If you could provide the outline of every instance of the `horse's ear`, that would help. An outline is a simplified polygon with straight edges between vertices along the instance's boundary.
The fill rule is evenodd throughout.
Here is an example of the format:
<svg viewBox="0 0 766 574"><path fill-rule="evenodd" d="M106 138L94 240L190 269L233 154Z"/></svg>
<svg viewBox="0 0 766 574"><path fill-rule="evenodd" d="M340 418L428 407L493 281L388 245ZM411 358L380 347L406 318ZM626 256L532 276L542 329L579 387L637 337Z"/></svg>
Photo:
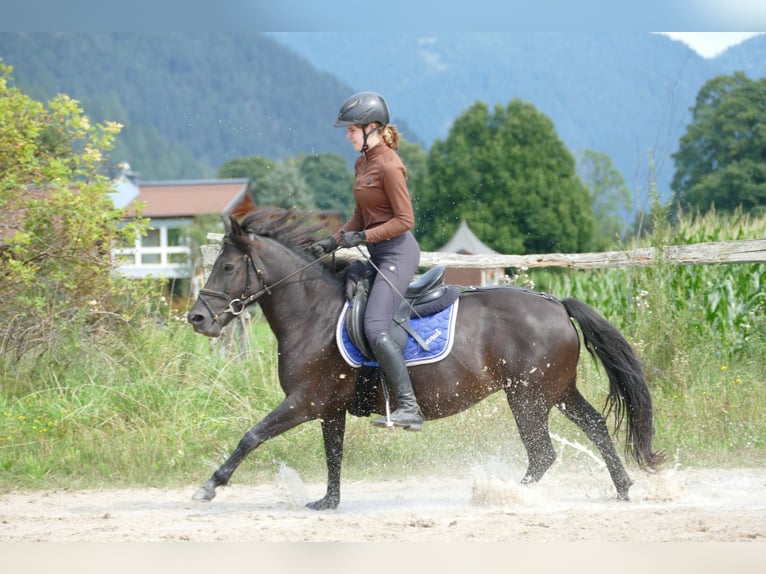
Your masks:
<svg viewBox="0 0 766 574"><path fill-rule="evenodd" d="M227 232L230 232L232 235L237 236L243 235L243 231L241 226L237 220L234 217L230 216L228 225L224 224L227 228Z"/></svg>
<svg viewBox="0 0 766 574"><path fill-rule="evenodd" d="M228 235L230 234L232 229L231 222L230 218L229 217L225 215L221 215L221 218L224 229L224 233Z"/></svg>

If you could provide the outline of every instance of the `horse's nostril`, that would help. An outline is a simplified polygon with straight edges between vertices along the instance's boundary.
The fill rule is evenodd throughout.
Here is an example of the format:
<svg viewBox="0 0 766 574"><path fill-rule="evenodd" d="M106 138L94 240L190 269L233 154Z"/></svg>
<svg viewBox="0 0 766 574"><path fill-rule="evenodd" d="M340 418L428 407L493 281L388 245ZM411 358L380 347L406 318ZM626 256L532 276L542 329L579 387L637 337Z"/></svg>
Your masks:
<svg viewBox="0 0 766 574"><path fill-rule="evenodd" d="M204 318L201 314L195 313L190 312L189 314L188 312L187 318L188 322L192 324L197 324L201 323L204 319Z"/></svg>

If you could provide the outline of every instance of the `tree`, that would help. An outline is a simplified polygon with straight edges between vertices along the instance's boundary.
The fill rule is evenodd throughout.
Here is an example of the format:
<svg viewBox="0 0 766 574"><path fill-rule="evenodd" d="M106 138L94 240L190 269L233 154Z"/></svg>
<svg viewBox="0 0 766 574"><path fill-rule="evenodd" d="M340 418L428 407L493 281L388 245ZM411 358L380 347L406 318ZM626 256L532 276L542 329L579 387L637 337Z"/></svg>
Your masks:
<svg viewBox="0 0 766 574"><path fill-rule="evenodd" d="M417 218L416 232L425 249L437 249L449 239L463 218L480 239L495 250L505 253L517 253L585 250L591 245L594 220L588 191L576 175L575 160L556 134L552 122L531 105L516 99L504 107L497 104L492 112L486 104L478 102L457 118L445 140L434 142L428 157L428 182L415 199Z"/></svg>
<svg viewBox="0 0 766 574"><path fill-rule="evenodd" d="M222 165L218 172L218 178L247 178L249 181L249 190L254 196L256 193L261 181L275 168L276 162L267 158L258 156L252 156L248 157L239 157L229 160Z"/></svg>
<svg viewBox="0 0 766 574"><path fill-rule="evenodd" d="M298 162L294 157L282 162L277 162L272 170L267 173L260 181L255 193L256 205L268 205L291 209L298 208L311 210L316 208L315 198L299 168Z"/></svg>
<svg viewBox="0 0 766 574"><path fill-rule="evenodd" d="M283 161L275 161L259 156L235 158L226 162L219 170L219 177L226 178L249 178L248 188L257 206L269 205L287 208L294 208L315 209L317 205L314 194L301 170L305 158L301 156Z"/></svg>
<svg viewBox="0 0 766 574"><path fill-rule="evenodd" d="M577 172L581 180L589 190L595 218L594 243L593 249L606 249L622 237L625 228L622 217L630 208L631 195L622 175L613 165L611 159L607 154L587 149L578 156Z"/></svg>
<svg viewBox="0 0 766 574"><path fill-rule="evenodd" d="M77 102L62 93L46 104L33 100L11 85L13 69L0 62L0 315L0 356L12 355L18 358L36 345L50 343L57 332L80 325L93 301L103 302L128 290L125 281L111 274L111 249L116 244L132 243L141 225L140 218L130 225L124 224L122 211L114 208L110 198L112 183L102 172L107 160L107 154L121 126L114 123L92 124Z"/></svg>
<svg viewBox="0 0 766 574"><path fill-rule="evenodd" d="M352 191L354 177L344 158L337 154L323 154L300 155L295 158L298 167L315 199L316 207L323 210L338 210L346 217L350 217L353 210L354 202Z"/></svg>
<svg viewBox="0 0 766 574"><path fill-rule="evenodd" d="M417 201L417 198L428 184L428 155L419 144L413 143L400 138L398 153L406 168L407 172L407 180L409 192L413 198L413 203Z"/></svg>
<svg viewBox="0 0 766 574"><path fill-rule="evenodd" d="M714 206L718 211L732 212L739 206L748 211L761 211L766 209L766 79L752 81L742 72L735 72L732 76L722 75L707 82L698 93L692 112L692 120L680 140L678 150L674 155L676 170L671 184L674 208L697 210L703 213Z"/></svg>

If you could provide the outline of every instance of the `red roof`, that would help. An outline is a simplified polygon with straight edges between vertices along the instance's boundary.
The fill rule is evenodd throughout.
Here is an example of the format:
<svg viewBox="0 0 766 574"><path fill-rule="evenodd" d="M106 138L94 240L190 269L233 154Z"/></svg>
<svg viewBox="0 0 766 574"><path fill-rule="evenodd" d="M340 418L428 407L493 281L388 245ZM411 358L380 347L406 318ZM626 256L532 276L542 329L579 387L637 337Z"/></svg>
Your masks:
<svg viewBox="0 0 766 574"><path fill-rule="evenodd" d="M129 213L135 212L132 206L136 203L144 204L141 214L145 217L155 218L170 217L188 217L209 214L231 214L242 202L251 202L247 189L248 179L222 179L220 180L200 180L157 182L139 182L139 194L127 208Z"/></svg>

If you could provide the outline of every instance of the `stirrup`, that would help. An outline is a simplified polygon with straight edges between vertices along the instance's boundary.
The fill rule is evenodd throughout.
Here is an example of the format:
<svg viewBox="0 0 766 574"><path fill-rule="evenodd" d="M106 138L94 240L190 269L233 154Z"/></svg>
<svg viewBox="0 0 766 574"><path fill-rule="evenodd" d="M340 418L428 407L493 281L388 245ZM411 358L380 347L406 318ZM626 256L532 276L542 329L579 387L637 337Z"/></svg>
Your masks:
<svg viewBox="0 0 766 574"><path fill-rule="evenodd" d="M393 428L398 427L408 431L417 432L422 430L424 421L422 417L418 420L414 420L411 422L403 422L395 420L394 417L397 413L393 413L390 417L382 416L374 419L370 421L372 425L381 428Z"/></svg>

